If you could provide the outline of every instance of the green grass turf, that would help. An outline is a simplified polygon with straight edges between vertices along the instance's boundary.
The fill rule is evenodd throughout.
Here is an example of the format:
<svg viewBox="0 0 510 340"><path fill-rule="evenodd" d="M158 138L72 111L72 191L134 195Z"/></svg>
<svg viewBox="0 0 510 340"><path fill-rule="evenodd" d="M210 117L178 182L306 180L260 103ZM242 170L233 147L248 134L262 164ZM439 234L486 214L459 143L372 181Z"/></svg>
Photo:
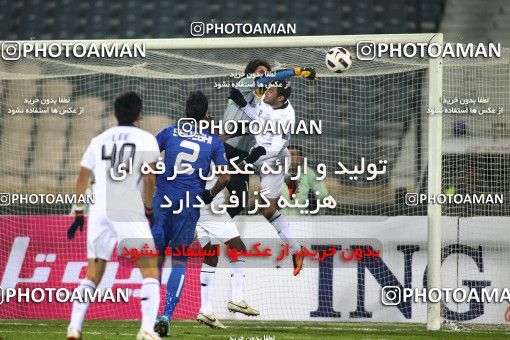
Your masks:
<svg viewBox="0 0 510 340"><path fill-rule="evenodd" d="M270 339L354 339L358 340L369 339L490 339L510 339L510 331L508 327L496 328L478 327L465 331L454 331L444 330L436 332L428 332L424 324L389 324L367 323L323 322L254 321L227 321L223 322L228 328L224 330L211 329L194 321L172 321L171 326L171 339L202 339L206 338L215 339L255 340ZM65 339L68 320L0 320L0 340L23 339ZM84 326L83 336L85 340L96 339L134 339L139 327L139 321L121 321L87 320Z"/></svg>

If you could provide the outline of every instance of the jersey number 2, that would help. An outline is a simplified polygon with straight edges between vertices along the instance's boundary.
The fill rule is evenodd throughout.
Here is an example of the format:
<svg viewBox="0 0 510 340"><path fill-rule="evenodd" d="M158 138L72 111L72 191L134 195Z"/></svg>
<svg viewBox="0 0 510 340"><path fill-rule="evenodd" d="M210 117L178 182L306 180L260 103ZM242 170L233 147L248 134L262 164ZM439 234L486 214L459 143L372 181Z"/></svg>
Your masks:
<svg viewBox="0 0 510 340"><path fill-rule="evenodd" d="M199 144L189 141L185 140L180 143L180 147L191 150L192 152L191 154L186 152L181 152L177 154L175 162L175 169L182 172L183 168L181 164L183 160L191 163L195 162L198 158L200 150ZM195 169L191 168L189 170L183 173L184 174L190 175L194 173Z"/></svg>

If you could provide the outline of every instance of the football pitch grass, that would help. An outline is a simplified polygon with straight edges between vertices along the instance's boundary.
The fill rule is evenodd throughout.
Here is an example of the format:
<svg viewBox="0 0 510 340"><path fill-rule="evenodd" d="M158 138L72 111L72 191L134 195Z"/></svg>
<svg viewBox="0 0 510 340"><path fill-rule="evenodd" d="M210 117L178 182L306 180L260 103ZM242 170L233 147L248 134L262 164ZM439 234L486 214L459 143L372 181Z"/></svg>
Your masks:
<svg viewBox="0 0 510 340"><path fill-rule="evenodd" d="M510 339L510 328L477 327L467 330L459 331L443 330L435 332L428 332L424 324L390 324L368 323L323 322L254 321L227 321L223 322L228 328L223 330L211 329L195 321L171 321L171 339L229 339L233 340L302 339L434 339ZM0 320L0 340L21 339L65 339L68 320ZM85 320L83 336L84 340L134 339L139 328L140 321Z"/></svg>

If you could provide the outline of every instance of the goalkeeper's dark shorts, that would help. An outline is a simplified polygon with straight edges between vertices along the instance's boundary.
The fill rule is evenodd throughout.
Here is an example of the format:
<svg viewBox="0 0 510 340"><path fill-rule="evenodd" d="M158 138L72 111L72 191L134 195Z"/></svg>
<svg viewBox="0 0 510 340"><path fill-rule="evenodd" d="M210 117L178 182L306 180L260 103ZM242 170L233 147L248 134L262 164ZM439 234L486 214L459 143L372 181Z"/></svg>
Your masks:
<svg viewBox="0 0 510 340"><path fill-rule="evenodd" d="M243 192L245 193L246 197L248 197L249 179L249 175L245 174L233 174L227 187L228 191L232 196L232 191L237 192L233 195L238 197L240 202L242 202ZM237 157L241 160L247 157L248 153L233 147L226 143L225 144L225 150L227 159L229 160L232 158ZM228 208L227 211L232 218L240 214L244 209L241 203L239 206L235 207Z"/></svg>

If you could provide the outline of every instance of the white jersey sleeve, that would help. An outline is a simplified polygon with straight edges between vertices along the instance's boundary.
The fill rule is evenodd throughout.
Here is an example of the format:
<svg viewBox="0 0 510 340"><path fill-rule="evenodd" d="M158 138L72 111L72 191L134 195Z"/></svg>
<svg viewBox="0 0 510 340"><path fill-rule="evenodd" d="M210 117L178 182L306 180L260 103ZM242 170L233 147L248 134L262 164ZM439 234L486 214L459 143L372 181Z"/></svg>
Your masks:
<svg viewBox="0 0 510 340"><path fill-rule="evenodd" d="M143 148L144 152L143 157L143 161L145 161L150 164L150 163L154 163L157 162L161 152L160 152L158 143L154 136L150 136L154 138L148 138L144 139L145 144Z"/></svg>
<svg viewBox="0 0 510 340"><path fill-rule="evenodd" d="M84 154L80 163L80 166L93 170L95 165L94 150L94 139L92 139Z"/></svg>
<svg viewBox="0 0 510 340"><path fill-rule="evenodd" d="M252 106L248 104L244 107L241 109L246 115L249 119L254 120L258 120L260 119L259 114L259 103L256 104L258 105Z"/></svg>
<svg viewBox="0 0 510 340"><path fill-rule="evenodd" d="M291 104L288 100L282 108L274 109L269 105L262 102L260 105L260 110L259 115L261 120L266 124L270 121L272 122L274 127L278 126L282 128L290 125L288 124L295 124L295 113ZM266 149L266 155L262 156L259 161L270 159L278 156L285 148L287 146L290 139L290 135L284 131L280 133L271 133L261 134L256 136L257 145L262 146Z"/></svg>

